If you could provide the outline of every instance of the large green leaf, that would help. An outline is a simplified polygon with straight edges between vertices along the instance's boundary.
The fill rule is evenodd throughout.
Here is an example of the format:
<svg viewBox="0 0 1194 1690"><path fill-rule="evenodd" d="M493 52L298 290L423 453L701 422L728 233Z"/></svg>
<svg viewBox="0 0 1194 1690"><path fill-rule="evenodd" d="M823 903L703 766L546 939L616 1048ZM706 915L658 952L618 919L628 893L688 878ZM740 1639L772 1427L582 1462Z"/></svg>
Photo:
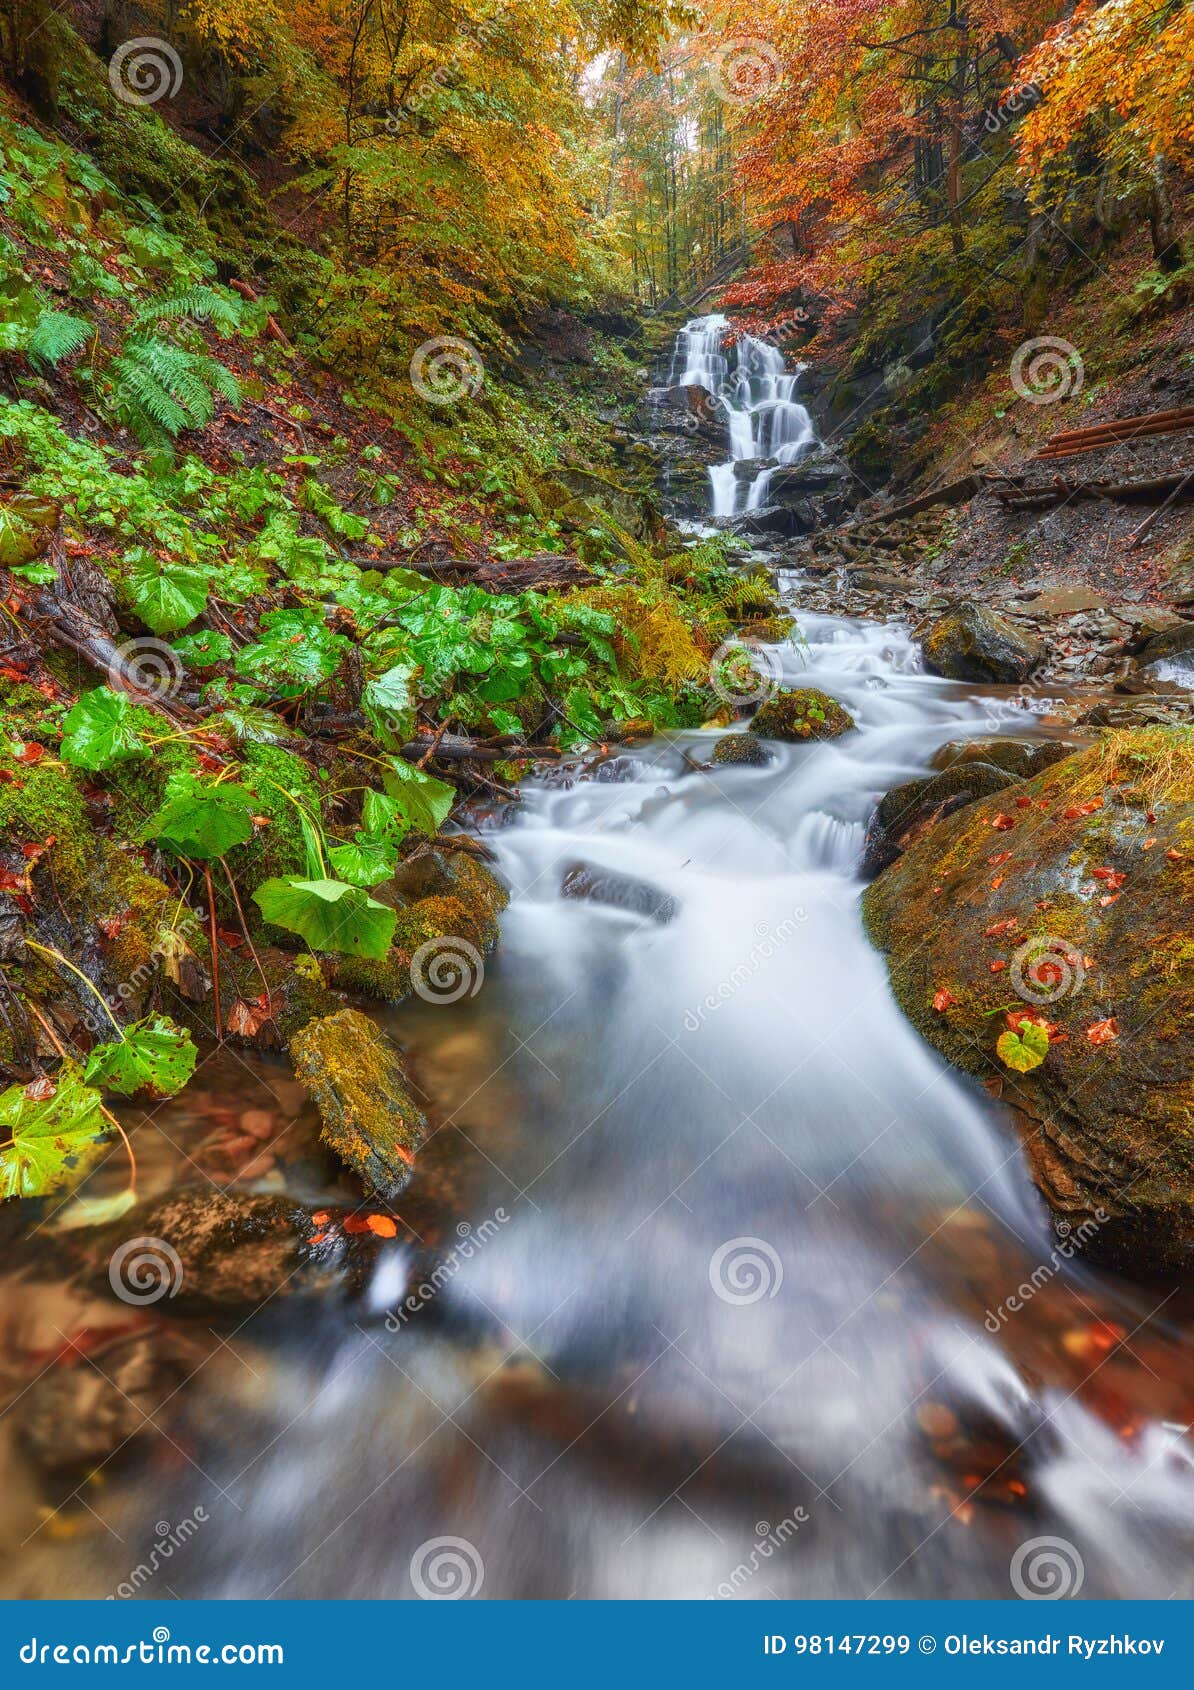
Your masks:
<svg viewBox="0 0 1194 1690"><path fill-rule="evenodd" d="M401 743L412 735L416 724L415 709L417 698L411 682L415 667L400 663L366 684L362 694L362 707L371 724L385 743Z"/></svg>
<svg viewBox="0 0 1194 1690"><path fill-rule="evenodd" d="M312 949L382 959L388 952L397 919L396 911L370 898L364 890L337 880L306 880L290 877L268 880L252 894L265 920L303 937Z"/></svg>
<svg viewBox="0 0 1194 1690"><path fill-rule="evenodd" d="M235 662L237 673L264 685L303 689L315 686L333 676L350 643L328 627L320 612L312 608L279 610L266 613L261 620L258 640L238 653Z"/></svg>
<svg viewBox="0 0 1194 1690"><path fill-rule="evenodd" d="M1020 1021L1018 1031L1005 1031L997 1041L997 1053L1004 1065L1017 1072L1029 1072L1043 1064L1050 1048L1049 1031L1030 1018L1026 1017Z"/></svg>
<svg viewBox="0 0 1194 1690"><path fill-rule="evenodd" d="M351 842L333 846L328 849L328 859L339 878L355 886L369 888L389 879L393 874L398 858L397 848L392 842L359 832Z"/></svg>
<svg viewBox="0 0 1194 1690"><path fill-rule="evenodd" d="M222 857L231 849L247 842L252 836L253 798L246 788L234 783L205 783L191 774L184 774L171 782L164 804L144 825L144 837L170 847L183 857L206 860Z"/></svg>
<svg viewBox="0 0 1194 1690"><path fill-rule="evenodd" d="M130 600L137 613L155 635L177 632L195 619L205 607L210 587L210 578L206 570L176 562L163 564L146 555L136 561L125 578Z"/></svg>
<svg viewBox="0 0 1194 1690"><path fill-rule="evenodd" d="M455 788L396 757L391 757L383 777L387 796L407 824L432 837L447 818L456 799Z"/></svg>
<svg viewBox="0 0 1194 1690"><path fill-rule="evenodd" d="M50 1081L28 1087L12 1086L0 1096L0 1198L44 1196L77 1185L102 1156L111 1130L102 1116L100 1094L82 1081L74 1068L63 1068L46 1099L37 1095Z"/></svg>
<svg viewBox="0 0 1194 1690"><path fill-rule="evenodd" d="M138 732L153 720L143 709L134 705L125 694L99 687L81 697L64 718L61 756L65 762L92 771L102 770L120 762L147 755L148 749Z"/></svg>
<svg viewBox="0 0 1194 1690"><path fill-rule="evenodd" d="M96 1046L89 1055L83 1077L89 1083L126 1096L148 1090L161 1098L172 1096L184 1087L194 1070L197 1053L189 1032L175 1024L169 1017L158 1015L124 1029L122 1039Z"/></svg>

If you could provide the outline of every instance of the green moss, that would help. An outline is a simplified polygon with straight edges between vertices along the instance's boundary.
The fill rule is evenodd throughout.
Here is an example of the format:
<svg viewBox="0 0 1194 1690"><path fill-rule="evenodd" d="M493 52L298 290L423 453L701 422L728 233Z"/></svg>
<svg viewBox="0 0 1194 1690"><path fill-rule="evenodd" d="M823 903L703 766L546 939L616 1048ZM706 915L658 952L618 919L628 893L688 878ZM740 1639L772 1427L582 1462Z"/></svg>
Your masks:
<svg viewBox="0 0 1194 1690"><path fill-rule="evenodd" d="M289 1048L297 1076L312 1096L323 1121L322 1136L338 1157L383 1197L397 1197L409 1179L410 1166L426 1132L426 1120L412 1094L398 1051L369 1019L355 1010L347 1009L312 1022L291 1038Z"/></svg>
<svg viewBox="0 0 1194 1690"><path fill-rule="evenodd" d="M763 704L749 725L751 732L763 737L798 743L806 741L834 738L853 729L855 725L853 719L840 703L817 688L801 688L779 692Z"/></svg>
<svg viewBox="0 0 1194 1690"><path fill-rule="evenodd" d="M39 875L50 871L63 898L70 903L80 898L88 883L92 836L85 801L73 774L59 763L23 764L11 757L7 734L0 742L0 771L9 778L0 779L0 835L10 848L53 838L54 842L36 871Z"/></svg>

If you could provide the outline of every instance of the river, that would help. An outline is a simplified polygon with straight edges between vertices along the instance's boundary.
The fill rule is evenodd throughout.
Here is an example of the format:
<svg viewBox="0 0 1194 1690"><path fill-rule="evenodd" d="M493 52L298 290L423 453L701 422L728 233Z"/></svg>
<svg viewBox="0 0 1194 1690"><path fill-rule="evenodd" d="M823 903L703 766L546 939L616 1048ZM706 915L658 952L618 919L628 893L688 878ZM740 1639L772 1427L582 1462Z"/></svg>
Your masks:
<svg viewBox="0 0 1194 1690"><path fill-rule="evenodd" d="M1191 1596L1194 1489L1186 1430L1194 1369L1166 1288L1132 1286L1067 1260L1026 1175L1012 1121L985 1090L945 1066L901 1016L860 919L859 856L868 815L882 792L921 771L945 741L1037 726L1016 700L926 676L906 628L801 613L799 579L784 581L800 635L774 649L786 682L817 685L848 706L858 729L836 742L775 749L771 766L700 772L717 730L670 734L596 764L531 780L513 818L487 835L513 898L480 992L452 1005L406 1004L387 1017L433 1103L437 1130L401 1209L440 1265L408 1308L409 1245L388 1245L365 1306L280 1307L234 1328L187 1388L182 1417L95 1506L105 1522L79 1545L49 1544L42 1532L24 1552L43 1570L70 1562L79 1594L103 1594L173 1525L206 1516L140 1594L227 1597L1006 1597L1056 1586L1084 1596ZM579 862L653 887L634 910L561 894L563 878Z"/></svg>

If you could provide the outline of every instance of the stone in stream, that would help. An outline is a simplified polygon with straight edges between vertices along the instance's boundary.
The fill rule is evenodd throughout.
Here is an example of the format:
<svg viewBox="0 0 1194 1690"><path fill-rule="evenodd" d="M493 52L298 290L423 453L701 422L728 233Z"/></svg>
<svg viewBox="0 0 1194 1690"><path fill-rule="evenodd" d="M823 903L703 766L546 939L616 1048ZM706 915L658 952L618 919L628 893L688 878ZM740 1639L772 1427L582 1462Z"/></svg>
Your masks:
<svg viewBox="0 0 1194 1690"><path fill-rule="evenodd" d="M347 1009L311 1022L289 1040L289 1051L297 1077L310 1093L323 1121L322 1137L336 1155L381 1197L392 1200L398 1197L410 1179L414 1157L426 1133L428 1122L413 1096L399 1051L371 1020L356 1010Z"/></svg>
<svg viewBox="0 0 1194 1690"><path fill-rule="evenodd" d="M817 525L817 512L809 501L805 499L788 504L774 504L754 510L742 512L724 520L724 526L734 533L749 537L777 536L783 538L790 538L810 532Z"/></svg>
<svg viewBox="0 0 1194 1690"><path fill-rule="evenodd" d="M936 752L930 764L935 770L949 770L957 764L979 762L987 763L1019 780L1027 779L1057 761L1073 754L1082 747L1066 741L1032 739L1012 736L1002 736L969 741L950 741Z"/></svg>
<svg viewBox="0 0 1194 1690"><path fill-rule="evenodd" d="M864 911L871 934L888 958L895 997L920 1031L946 1058L981 1078L998 1082L1017 1116L1034 1180L1068 1234L1085 1253L1134 1271L1159 1271L1194 1266L1194 1161L1189 1126L1194 1106L1194 756L1167 732L1127 731L1051 766L1027 782L951 815L877 878L864 895ZM1051 1025L1043 1063L1024 1073L1005 1066L995 1047L1018 1005Z"/></svg>
<svg viewBox="0 0 1194 1690"><path fill-rule="evenodd" d="M1194 657L1194 622L1186 622L1179 626L1175 626L1148 639L1137 655L1138 664L1144 666L1159 662Z"/></svg>
<svg viewBox="0 0 1194 1690"><path fill-rule="evenodd" d="M746 732L726 735L717 741L711 754L710 763L715 766L745 765L759 767L768 766L772 760L772 755L758 736Z"/></svg>
<svg viewBox="0 0 1194 1690"><path fill-rule="evenodd" d="M571 864L565 870L561 884L561 895L566 898L586 900L624 911L664 925L673 920L679 912L680 905L676 898L648 882L595 865L578 861Z"/></svg>
<svg viewBox="0 0 1194 1690"><path fill-rule="evenodd" d="M951 679L975 683L1013 683L1026 680L1043 658L1043 647L1035 637L1026 634L1008 618L981 605L966 602L934 624L919 639L928 672Z"/></svg>
<svg viewBox="0 0 1194 1690"><path fill-rule="evenodd" d="M876 875L947 816L976 799L990 795L1013 783L1015 777L994 765L978 761L963 761L944 771L898 785L882 799L867 830L862 867L863 875Z"/></svg>
<svg viewBox="0 0 1194 1690"><path fill-rule="evenodd" d="M799 688L779 691L763 703L749 725L749 730L760 737L794 743L835 738L855 728L854 720L841 704L818 688Z"/></svg>

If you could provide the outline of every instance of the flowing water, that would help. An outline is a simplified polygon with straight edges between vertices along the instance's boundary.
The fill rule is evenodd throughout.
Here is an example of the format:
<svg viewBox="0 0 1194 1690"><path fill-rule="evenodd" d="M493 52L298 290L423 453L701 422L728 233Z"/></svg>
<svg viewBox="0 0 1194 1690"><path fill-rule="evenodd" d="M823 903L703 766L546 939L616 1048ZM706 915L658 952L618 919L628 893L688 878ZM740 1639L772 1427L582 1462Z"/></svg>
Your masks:
<svg viewBox="0 0 1194 1690"><path fill-rule="evenodd" d="M923 769L941 743L1027 721L1018 703L925 676L902 628L801 614L803 639L777 648L788 680L817 684L847 704L859 729L837 742L776 749L771 767L695 771L717 734L686 732L530 783L513 819L487 833L513 894L500 947L475 998L398 1008L391 1029L410 1052L438 1126L400 1211L413 1237L386 1245L366 1303L274 1308L232 1327L180 1397L181 1413L89 1507L105 1528L62 1548L38 1527L21 1552L50 1588L66 1554L78 1594L110 1590L155 1542L155 1526L207 1515L144 1595L402 1597L455 1591L488 1597L1012 1596L1014 1580L1061 1580L1084 1595L1191 1596L1194 1480L1186 1435L1193 1372L1173 1301L1060 1260L1007 1117L984 1091L944 1065L901 1016L860 921L859 849L877 796ZM561 895L563 878L577 862L605 872L615 903ZM239 1061L225 1083L238 1102L248 1086ZM1040 1536L1063 1546L1024 1552Z"/></svg>
<svg viewBox="0 0 1194 1690"><path fill-rule="evenodd" d="M775 466L792 465L814 448L817 439L809 412L795 397L800 371L788 371L783 355L770 343L743 333L732 341L727 317L715 314L691 320L677 337L669 378L669 385L697 385L715 395L728 423L730 459L710 469L713 517L730 517L740 510L754 510L766 505ZM738 463L768 461L768 467L757 468L748 480L737 477Z"/></svg>

